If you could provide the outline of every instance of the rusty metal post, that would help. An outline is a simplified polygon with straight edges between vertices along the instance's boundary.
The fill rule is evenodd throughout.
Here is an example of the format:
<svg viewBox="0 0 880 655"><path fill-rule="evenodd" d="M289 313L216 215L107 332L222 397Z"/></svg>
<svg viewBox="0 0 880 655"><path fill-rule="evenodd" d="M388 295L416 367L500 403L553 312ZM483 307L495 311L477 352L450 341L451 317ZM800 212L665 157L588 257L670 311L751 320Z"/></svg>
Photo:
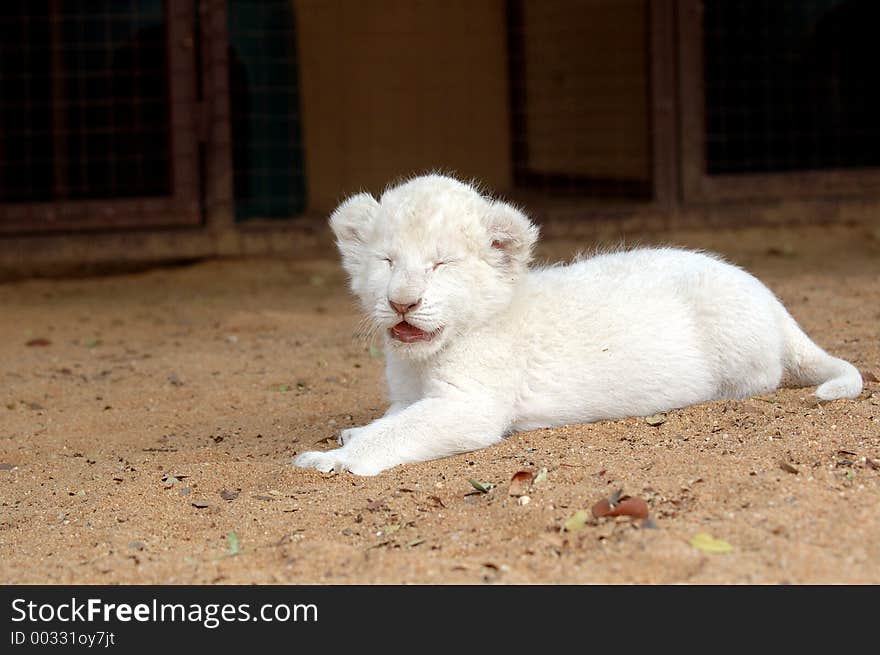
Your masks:
<svg viewBox="0 0 880 655"><path fill-rule="evenodd" d="M203 80L203 92L201 113L205 137L204 152L204 199L207 225L219 232L232 227L234 223L234 184L230 122L227 10L226 0L199 0L198 8L200 13Z"/></svg>

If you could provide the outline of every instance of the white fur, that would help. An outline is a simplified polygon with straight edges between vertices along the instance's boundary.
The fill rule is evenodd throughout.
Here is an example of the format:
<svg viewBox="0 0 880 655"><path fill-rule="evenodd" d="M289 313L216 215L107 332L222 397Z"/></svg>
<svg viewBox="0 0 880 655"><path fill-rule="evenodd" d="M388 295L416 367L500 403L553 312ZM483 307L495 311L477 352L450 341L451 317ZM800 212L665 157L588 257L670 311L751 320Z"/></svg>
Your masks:
<svg viewBox="0 0 880 655"><path fill-rule="evenodd" d="M347 200L332 214L331 222L353 290L384 339L391 407L384 416L366 426L343 431L338 450L304 452L294 460L298 466L373 475L396 465L442 457L491 446L509 432L654 413L721 398L739 399L776 390L784 376L801 385L820 384L815 395L825 400L856 397L862 389L861 375L851 364L831 356L812 342L768 288L748 273L711 255L673 248L643 249L597 255L568 265L527 269L538 230L515 207L481 196L473 187L446 177L432 175L414 179L386 191L379 202L365 193ZM427 332L439 331L432 341L408 344L389 338L389 329L401 320L387 301L407 304L422 301L406 321Z"/></svg>

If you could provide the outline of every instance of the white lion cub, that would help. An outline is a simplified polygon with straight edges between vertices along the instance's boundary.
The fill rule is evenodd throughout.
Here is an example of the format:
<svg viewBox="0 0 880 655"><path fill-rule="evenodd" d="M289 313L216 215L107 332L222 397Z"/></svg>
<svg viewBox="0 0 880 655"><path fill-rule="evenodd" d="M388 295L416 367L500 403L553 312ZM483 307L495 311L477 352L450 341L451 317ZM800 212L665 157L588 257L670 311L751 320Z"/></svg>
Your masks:
<svg viewBox="0 0 880 655"><path fill-rule="evenodd" d="M769 289L748 273L713 256L674 248L643 249L599 255L570 264L528 269L538 230L516 207L481 195L475 188L446 176L430 175L413 179L386 191L378 202L366 192L347 199L329 219L354 293L384 339L391 406L384 416L367 425L342 431L338 450L302 452L294 462L298 466L374 475L396 465L433 459L491 446L510 432L656 413L716 399L739 399L776 390L785 374L796 385L819 385L816 394L820 399L854 398L862 391L862 379L854 365L829 355L811 341Z"/></svg>

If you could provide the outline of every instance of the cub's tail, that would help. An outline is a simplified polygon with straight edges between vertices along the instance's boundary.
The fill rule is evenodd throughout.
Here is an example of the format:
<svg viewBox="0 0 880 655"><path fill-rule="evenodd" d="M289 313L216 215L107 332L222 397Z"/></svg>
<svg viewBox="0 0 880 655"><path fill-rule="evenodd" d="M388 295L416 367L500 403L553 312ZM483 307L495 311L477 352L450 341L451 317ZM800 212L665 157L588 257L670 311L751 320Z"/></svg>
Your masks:
<svg viewBox="0 0 880 655"><path fill-rule="evenodd" d="M842 398L855 398L862 391L863 381L859 372L851 363L830 355L812 341L801 329L791 316L784 316L785 347L784 360L785 370L795 384L806 386L819 385L814 395L823 400L830 400Z"/></svg>

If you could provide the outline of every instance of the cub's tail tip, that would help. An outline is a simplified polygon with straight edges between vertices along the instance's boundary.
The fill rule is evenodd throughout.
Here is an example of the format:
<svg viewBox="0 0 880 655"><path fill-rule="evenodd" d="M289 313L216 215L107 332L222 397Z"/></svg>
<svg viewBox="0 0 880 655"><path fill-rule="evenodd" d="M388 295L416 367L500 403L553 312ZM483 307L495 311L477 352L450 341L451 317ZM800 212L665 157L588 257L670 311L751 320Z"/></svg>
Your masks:
<svg viewBox="0 0 880 655"><path fill-rule="evenodd" d="M857 369L851 364L842 360L836 360L842 365L837 375L819 385L815 393L820 400L851 399L856 397L861 393L863 386L863 381L861 375Z"/></svg>

